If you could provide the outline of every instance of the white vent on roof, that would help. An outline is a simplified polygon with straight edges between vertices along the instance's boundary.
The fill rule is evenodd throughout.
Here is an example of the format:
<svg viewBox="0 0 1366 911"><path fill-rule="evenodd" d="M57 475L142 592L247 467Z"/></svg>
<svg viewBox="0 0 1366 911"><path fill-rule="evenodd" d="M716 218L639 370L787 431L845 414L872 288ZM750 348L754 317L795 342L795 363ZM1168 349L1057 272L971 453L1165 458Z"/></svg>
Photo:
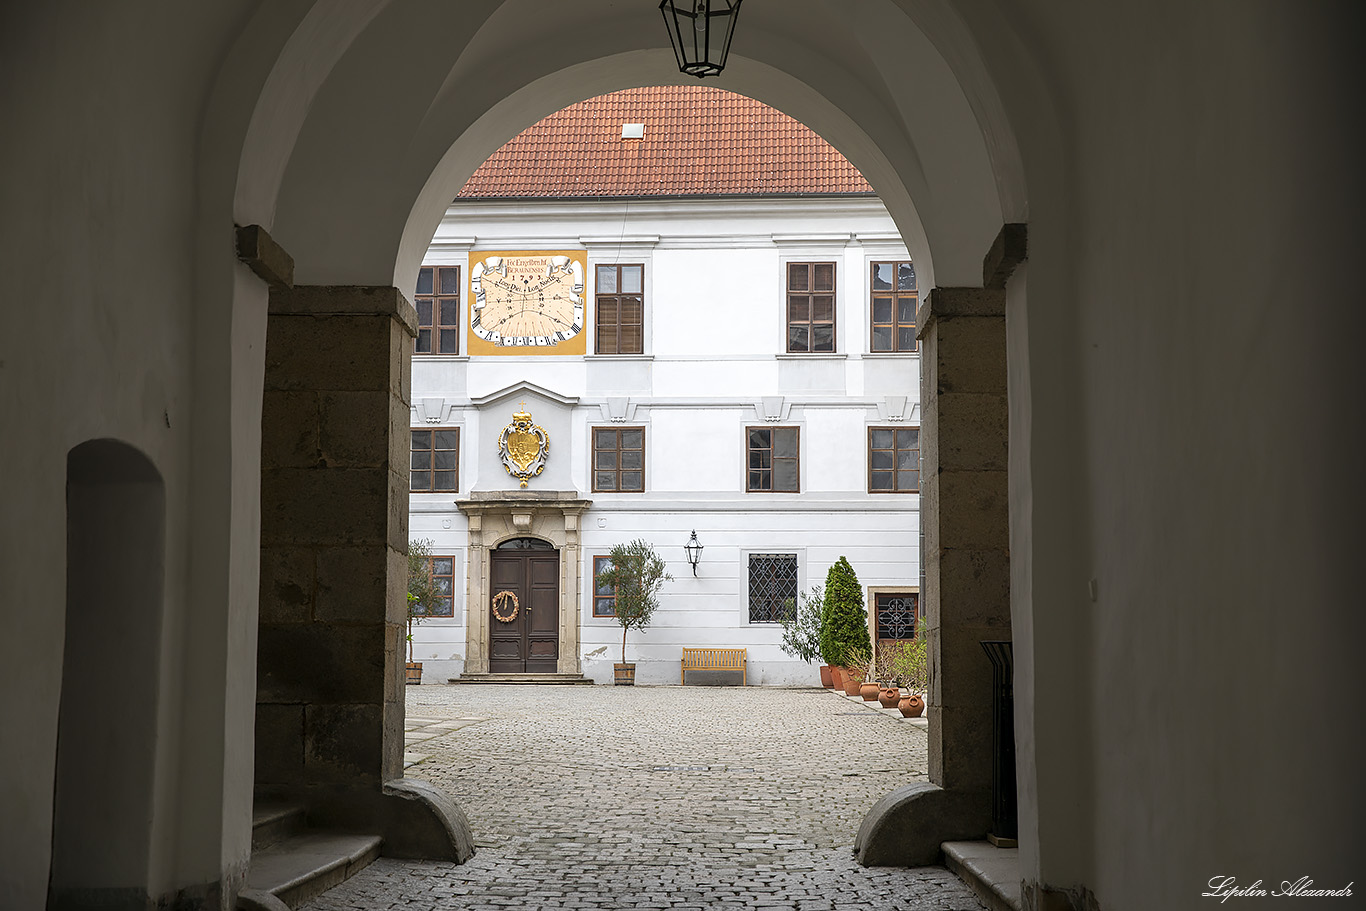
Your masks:
<svg viewBox="0 0 1366 911"><path fill-rule="evenodd" d="M621 139L642 139L644 134L644 123L626 123L622 125Z"/></svg>

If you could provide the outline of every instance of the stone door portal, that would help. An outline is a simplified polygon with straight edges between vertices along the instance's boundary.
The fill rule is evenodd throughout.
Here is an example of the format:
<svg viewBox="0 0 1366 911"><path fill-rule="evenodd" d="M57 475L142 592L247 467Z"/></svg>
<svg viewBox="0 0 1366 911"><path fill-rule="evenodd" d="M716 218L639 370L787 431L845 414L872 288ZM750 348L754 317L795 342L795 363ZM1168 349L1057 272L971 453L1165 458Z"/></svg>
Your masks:
<svg viewBox="0 0 1366 911"><path fill-rule="evenodd" d="M489 633L489 673L555 673L558 669L559 639L559 598L560 554L547 543L534 539L520 538L505 542L490 554L491 581L487 606Z"/></svg>

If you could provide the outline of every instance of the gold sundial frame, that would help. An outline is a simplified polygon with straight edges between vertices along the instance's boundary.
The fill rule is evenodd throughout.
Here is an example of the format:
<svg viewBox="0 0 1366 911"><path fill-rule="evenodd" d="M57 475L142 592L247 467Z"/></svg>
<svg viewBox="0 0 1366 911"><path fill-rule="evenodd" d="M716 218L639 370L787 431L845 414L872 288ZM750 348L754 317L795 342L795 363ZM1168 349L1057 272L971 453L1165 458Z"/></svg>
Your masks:
<svg viewBox="0 0 1366 911"><path fill-rule="evenodd" d="M535 424L530 413L526 411L524 401L510 423L503 428L498 439L499 458L508 474L520 482L520 488L527 488L529 479L538 476L545 468L550 443L548 435L543 428Z"/></svg>

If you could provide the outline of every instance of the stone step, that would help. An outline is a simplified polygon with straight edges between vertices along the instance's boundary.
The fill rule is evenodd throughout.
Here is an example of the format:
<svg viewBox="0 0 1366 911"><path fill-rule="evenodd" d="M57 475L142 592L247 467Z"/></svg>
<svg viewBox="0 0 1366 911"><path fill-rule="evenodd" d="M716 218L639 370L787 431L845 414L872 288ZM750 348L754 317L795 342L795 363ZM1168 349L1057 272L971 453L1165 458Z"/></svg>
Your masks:
<svg viewBox="0 0 1366 911"><path fill-rule="evenodd" d="M491 684L514 685L592 685L592 679L579 674L547 674L490 673L486 674L463 674L459 677L449 678L448 682L454 684Z"/></svg>
<svg viewBox="0 0 1366 911"><path fill-rule="evenodd" d="M253 852L274 844L305 829L306 825L306 814L303 806L282 800L268 799L257 799L253 804L252 835L252 848Z"/></svg>
<svg viewBox="0 0 1366 911"><path fill-rule="evenodd" d="M246 889L256 892L270 893L291 908L295 908L346 880L379 856L383 838L377 835L345 834L320 830L308 830L293 835L260 850L253 850L247 877Z"/></svg>
<svg viewBox="0 0 1366 911"><path fill-rule="evenodd" d="M992 911L1021 911L1021 880L1018 848L998 848L988 841L958 841L941 843L945 865L970 887L982 902Z"/></svg>

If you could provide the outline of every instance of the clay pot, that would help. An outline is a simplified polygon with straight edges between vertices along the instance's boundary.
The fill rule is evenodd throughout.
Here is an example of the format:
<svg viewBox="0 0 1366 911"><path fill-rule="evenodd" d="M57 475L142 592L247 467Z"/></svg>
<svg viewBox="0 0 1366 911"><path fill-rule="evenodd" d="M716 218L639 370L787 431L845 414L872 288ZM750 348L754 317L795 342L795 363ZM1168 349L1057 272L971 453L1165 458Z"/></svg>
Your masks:
<svg viewBox="0 0 1366 911"><path fill-rule="evenodd" d="M849 696L861 696L862 674L857 673L845 668L843 671L845 680L844 687L845 694Z"/></svg>
<svg viewBox="0 0 1366 911"><path fill-rule="evenodd" d="M826 688L833 688L832 669L830 666L822 665L819 669L821 685Z"/></svg>
<svg viewBox="0 0 1366 911"><path fill-rule="evenodd" d="M901 699L898 704L898 708L903 716L909 718L914 717L918 717L923 713L925 706L923 699L917 695L913 694L909 694Z"/></svg>
<svg viewBox="0 0 1366 911"><path fill-rule="evenodd" d="M844 688L844 676L842 668L835 666L830 666L830 670L833 687L836 691L842 692Z"/></svg>
<svg viewBox="0 0 1366 911"><path fill-rule="evenodd" d="M868 682L861 684L860 695L864 701L877 701L879 697L879 685L873 682Z"/></svg>
<svg viewBox="0 0 1366 911"><path fill-rule="evenodd" d="M885 708L896 708L901 698L900 688L890 686L880 690L878 696L878 701L881 706Z"/></svg>

